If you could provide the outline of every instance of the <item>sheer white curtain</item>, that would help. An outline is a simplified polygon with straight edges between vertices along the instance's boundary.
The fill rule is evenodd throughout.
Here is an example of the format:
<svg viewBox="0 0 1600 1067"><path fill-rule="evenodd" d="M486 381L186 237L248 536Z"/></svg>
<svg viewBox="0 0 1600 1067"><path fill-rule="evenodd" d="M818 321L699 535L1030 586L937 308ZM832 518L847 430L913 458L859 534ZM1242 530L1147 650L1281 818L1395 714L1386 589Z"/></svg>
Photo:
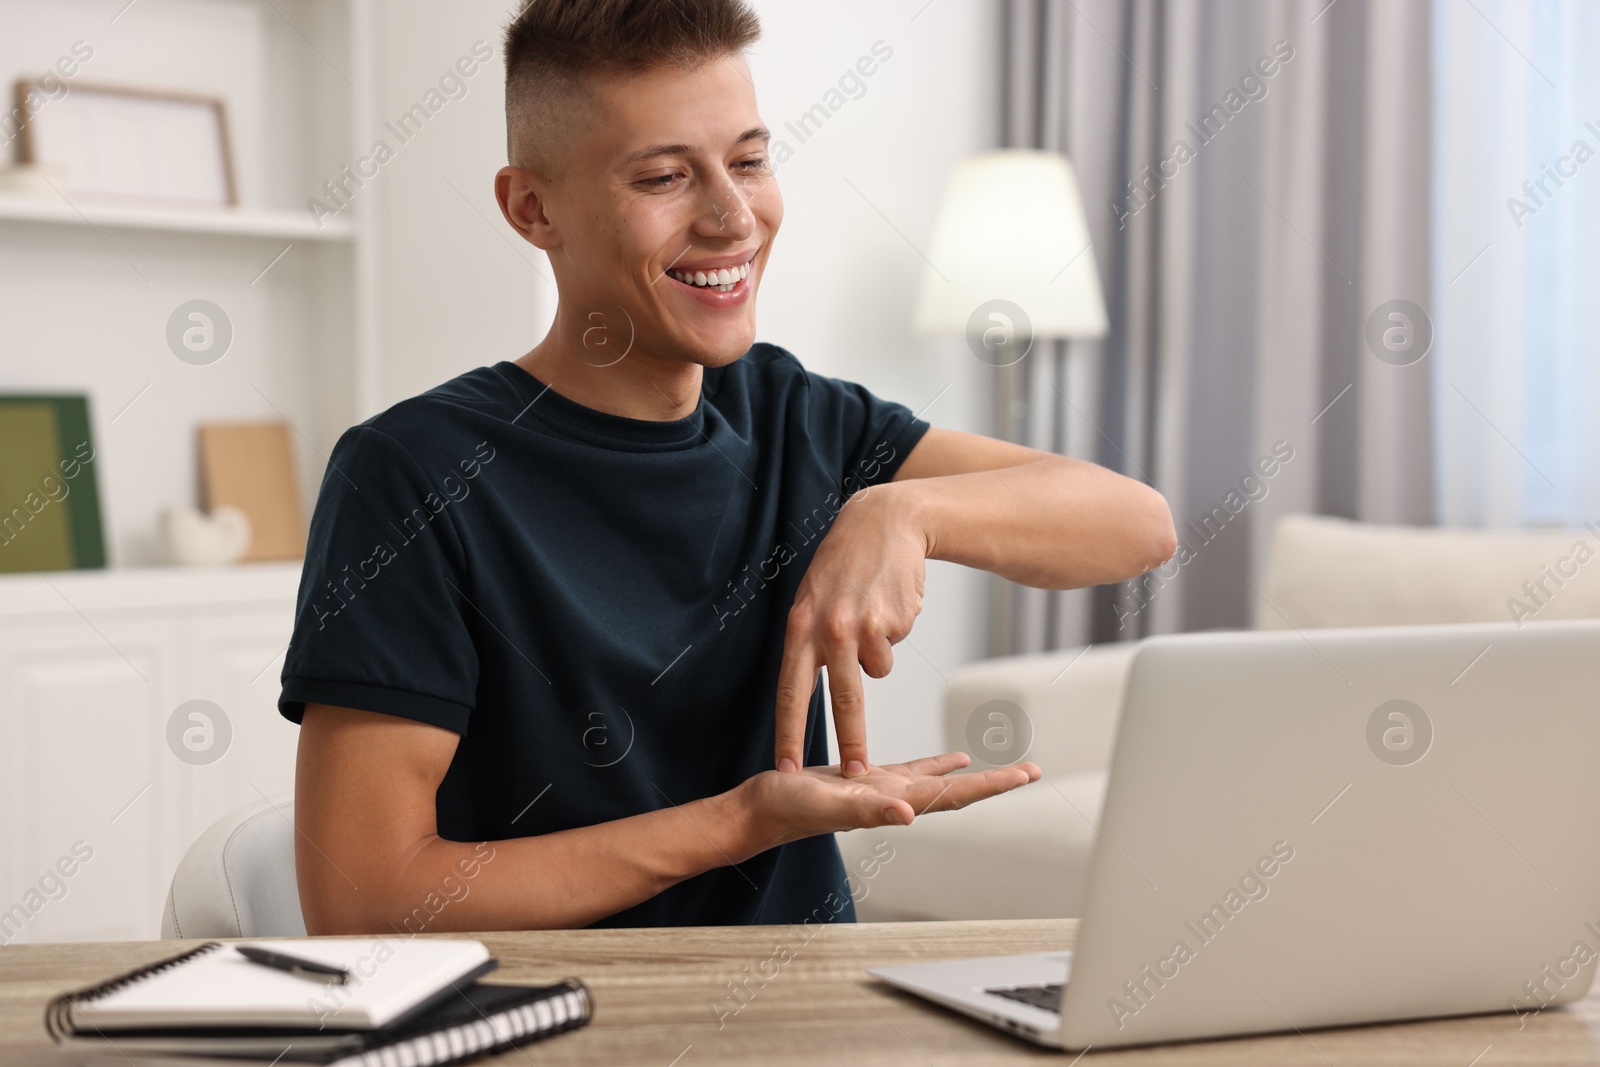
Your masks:
<svg viewBox="0 0 1600 1067"><path fill-rule="evenodd" d="M1579 523L1600 519L1600 65L1593 54L1600 39L1600 5L1593 0L1434 0L1434 252L1436 503L1438 521L1447 525L1502 526Z"/></svg>

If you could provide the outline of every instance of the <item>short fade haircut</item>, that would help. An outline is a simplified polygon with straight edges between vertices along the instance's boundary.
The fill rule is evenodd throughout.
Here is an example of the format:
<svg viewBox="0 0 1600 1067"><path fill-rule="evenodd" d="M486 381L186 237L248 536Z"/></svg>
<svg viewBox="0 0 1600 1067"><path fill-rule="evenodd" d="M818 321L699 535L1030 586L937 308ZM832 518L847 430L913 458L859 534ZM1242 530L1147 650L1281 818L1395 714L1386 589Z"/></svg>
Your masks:
<svg viewBox="0 0 1600 1067"><path fill-rule="evenodd" d="M760 37L760 21L744 0L528 0L506 29L505 41L508 162L554 179L566 170L564 134L583 125L584 113L592 107L591 76L639 74L666 65L692 71L706 62L741 54Z"/></svg>

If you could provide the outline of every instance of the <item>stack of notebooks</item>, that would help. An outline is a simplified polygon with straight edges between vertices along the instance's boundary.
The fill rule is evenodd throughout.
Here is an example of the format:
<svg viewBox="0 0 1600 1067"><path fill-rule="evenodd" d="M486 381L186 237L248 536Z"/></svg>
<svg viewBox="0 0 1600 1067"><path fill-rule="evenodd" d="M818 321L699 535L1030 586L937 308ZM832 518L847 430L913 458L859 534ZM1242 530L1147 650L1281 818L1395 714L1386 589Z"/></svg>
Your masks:
<svg viewBox="0 0 1600 1067"><path fill-rule="evenodd" d="M368 940L278 940L256 943L211 943L89 989L59 996L46 1008L46 1027L56 1041L78 1049L110 1047L122 1055L187 1055L371 1067L398 1064L432 1067L460 1063L587 1024L593 1011L589 989L575 978L550 986L501 985L478 982L498 964L477 941L396 938Z"/></svg>

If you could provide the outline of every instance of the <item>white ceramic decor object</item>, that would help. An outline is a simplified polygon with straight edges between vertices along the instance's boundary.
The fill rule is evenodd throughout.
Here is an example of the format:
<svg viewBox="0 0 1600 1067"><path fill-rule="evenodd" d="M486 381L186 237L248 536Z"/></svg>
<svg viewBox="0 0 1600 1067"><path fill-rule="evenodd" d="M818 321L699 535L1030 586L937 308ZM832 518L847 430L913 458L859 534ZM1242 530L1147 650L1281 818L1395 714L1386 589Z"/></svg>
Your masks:
<svg viewBox="0 0 1600 1067"><path fill-rule="evenodd" d="M174 562L185 565L211 565L235 562L243 556L250 546L251 528L248 516L238 507L223 505L215 508L209 516L192 508L178 507L169 509L164 516L164 528L168 552Z"/></svg>

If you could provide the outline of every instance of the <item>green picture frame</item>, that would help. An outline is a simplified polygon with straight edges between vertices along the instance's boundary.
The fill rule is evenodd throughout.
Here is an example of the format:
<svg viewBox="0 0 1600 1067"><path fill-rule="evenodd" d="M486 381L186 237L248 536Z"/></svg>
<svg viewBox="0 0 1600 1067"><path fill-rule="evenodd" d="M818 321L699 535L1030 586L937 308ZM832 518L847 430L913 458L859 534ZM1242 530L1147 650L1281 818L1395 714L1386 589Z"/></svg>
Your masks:
<svg viewBox="0 0 1600 1067"><path fill-rule="evenodd" d="M11 573L104 568L106 559L94 446L86 395L46 395L0 394L0 573Z"/></svg>

